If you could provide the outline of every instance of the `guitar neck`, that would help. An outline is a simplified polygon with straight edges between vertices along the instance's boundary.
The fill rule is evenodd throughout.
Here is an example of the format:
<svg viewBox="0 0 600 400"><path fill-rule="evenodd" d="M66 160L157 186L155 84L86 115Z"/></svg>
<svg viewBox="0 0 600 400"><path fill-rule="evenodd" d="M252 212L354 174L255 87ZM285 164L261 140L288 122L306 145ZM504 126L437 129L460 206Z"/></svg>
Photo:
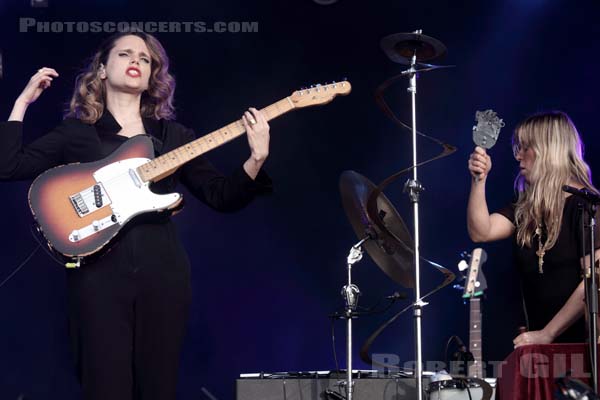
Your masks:
<svg viewBox="0 0 600 400"><path fill-rule="evenodd" d="M470 377L483 378L482 357L482 319L480 298L476 297L472 297L470 300L470 316L469 339L469 351L473 354L474 362L468 366L468 376Z"/></svg>
<svg viewBox="0 0 600 400"><path fill-rule="evenodd" d="M242 135L246 132L241 119L240 119L206 135L160 156L138 167L137 171L141 179L145 182L156 182L172 174L185 163ZM268 121L278 117L296 108L288 96L266 107L261 110Z"/></svg>

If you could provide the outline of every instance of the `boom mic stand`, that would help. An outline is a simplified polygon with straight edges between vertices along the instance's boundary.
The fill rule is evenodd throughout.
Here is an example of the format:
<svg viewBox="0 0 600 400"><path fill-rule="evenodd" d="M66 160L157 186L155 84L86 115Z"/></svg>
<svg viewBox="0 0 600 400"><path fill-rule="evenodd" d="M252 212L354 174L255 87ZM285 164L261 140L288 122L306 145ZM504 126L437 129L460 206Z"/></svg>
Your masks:
<svg viewBox="0 0 600 400"><path fill-rule="evenodd" d="M598 204L600 204L600 196L585 188L579 189L566 185L561 189L572 194L585 201L579 208L581 212L582 246L582 255L584 258L587 252L585 237L589 238L587 245L589 245L590 259L589 267L584 265L585 270L584 277L585 297L589 322L588 329L588 334L590 358L592 381L592 386L595 393L598 393L598 376L597 372L598 364L598 325L597 321L598 313L598 282L597 273L595 265L595 233L596 221L595 217ZM586 226L588 229L588 234L586 237Z"/></svg>

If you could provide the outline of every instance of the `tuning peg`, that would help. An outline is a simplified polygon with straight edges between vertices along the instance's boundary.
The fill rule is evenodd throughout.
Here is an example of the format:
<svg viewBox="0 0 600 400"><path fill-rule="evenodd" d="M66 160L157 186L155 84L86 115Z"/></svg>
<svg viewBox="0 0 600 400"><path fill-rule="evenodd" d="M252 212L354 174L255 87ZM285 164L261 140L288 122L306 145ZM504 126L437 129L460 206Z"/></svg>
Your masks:
<svg viewBox="0 0 600 400"><path fill-rule="evenodd" d="M467 269L468 269L468 264L465 260L461 260L458 264L458 270L462 272L463 271Z"/></svg>

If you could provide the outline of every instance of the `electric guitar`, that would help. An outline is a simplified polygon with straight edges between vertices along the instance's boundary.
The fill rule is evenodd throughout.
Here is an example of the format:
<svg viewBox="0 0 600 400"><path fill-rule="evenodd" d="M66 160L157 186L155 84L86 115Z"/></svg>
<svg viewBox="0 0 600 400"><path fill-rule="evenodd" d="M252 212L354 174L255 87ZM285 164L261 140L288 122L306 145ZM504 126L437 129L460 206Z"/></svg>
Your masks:
<svg viewBox="0 0 600 400"><path fill-rule="evenodd" d="M483 379L482 356L482 315L480 298L487 288L486 280L481 268L483 264L487 261L487 254L482 248L475 248L472 252L465 284L463 296L464 299L469 299L470 310L469 327L469 350L473 356L473 361L468 368L468 377Z"/></svg>
<svg viewBox="0 0 600 400"><path fill-rule="evenodd" d="M50 169L36 178L29 189L29 204L39 229L51 250L65 258L67 267L76 267L109 246L125 225L135 217L145 213L175 210L183 200L180 193L156 194L149 189L149 185L170 175L187 162L244 134L245 129L240 119L213 132L153 159L154 153L152 141L145 135L134 136L122 145L109 156L97 162L66 165ZM346 81L317 86L297 91L261 110L269 121L294 109L330 103L337 95L347 95L351 90L350 82Z"/></svg>

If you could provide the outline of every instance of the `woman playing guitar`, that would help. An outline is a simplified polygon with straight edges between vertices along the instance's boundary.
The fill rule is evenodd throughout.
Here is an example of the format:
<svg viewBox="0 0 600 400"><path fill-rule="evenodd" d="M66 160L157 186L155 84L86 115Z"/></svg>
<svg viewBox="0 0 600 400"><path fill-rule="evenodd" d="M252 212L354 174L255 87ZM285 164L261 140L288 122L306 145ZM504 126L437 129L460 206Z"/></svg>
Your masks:
<svg viewBox="0 0 600 400"><path fill-rule="evenodd" d="M127 226L109 251L78 269L67 271L71 340L85 400L174 399L180 351L190 303L190 264L167 212L146 215ZM162 45L152 35L141 33L120 34L108 38L96 52L83 72L78 76L68 112L63 122L49 133L27 145L22 145L23 118L27 109L59 75L53 68L42 68L34 75L16 101L8 121L0 124L0 180L32 179L43 172L60 164L93 162L106 157L132 138L142 135L151 137L155 154L163 154L194 140L193 131L174 121L173 99L175 82L169 71L169 60ZM154 193L170 193L180 181L198 199L213 209L228 212L245 207L256 195L270 191L270 180L261 169L269 153L269 125L261 111L251 108L241 116L250 148L250 157L229 177L222 176L206 159L199 157L187 163L171 176L152 185Z"/></svg>

